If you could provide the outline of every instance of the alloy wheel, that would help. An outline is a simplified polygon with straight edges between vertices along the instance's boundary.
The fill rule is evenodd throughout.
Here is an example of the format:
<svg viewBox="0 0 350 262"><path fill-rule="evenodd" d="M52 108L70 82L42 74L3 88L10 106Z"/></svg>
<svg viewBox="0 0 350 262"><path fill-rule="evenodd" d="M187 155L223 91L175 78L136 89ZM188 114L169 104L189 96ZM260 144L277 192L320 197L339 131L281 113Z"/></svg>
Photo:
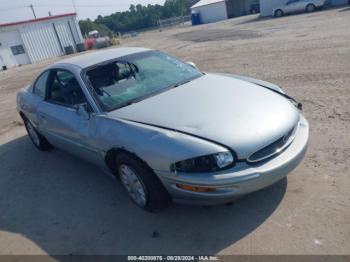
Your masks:
<svg viewBox="0 0 350 262"><path fill-rule="evenodd" d="M313 12L315 10L315 6L313 5L308 5L307 8L307 12Z"/></svg>
<svg viewBox="0 0 350 262"><path fill-rule="evenodd" d="M142 182L133 169L129 166L125 164L121 164L119 168L119 172L122 183L124 187L127 191L129 195L136 204L141 207L145 207L147 203L146 191L144 186Z"/></svg>
<svg viewBox="0 0 350 262"><path fill-rule="evenodd" d="M40 146L40 139L38 134L31 123L28 121L26 121L25 124L27 128L28 132L28 134L35 145Z"/></svg>

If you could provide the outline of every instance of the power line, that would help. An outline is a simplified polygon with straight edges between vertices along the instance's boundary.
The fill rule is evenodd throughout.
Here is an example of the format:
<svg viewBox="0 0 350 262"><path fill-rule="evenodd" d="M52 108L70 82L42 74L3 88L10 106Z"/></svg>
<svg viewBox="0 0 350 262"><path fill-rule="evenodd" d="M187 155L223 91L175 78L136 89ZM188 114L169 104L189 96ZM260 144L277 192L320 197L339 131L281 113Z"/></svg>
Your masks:
<svg viewBox="0 0 350 262"><path fill-rule="evenodd" d="M66 5L58 4L36 4L35 7L73 7L71 6L76 7L88 8L101 7L110 7L117 6L120 4L115 4L97 5L83 5L75 4L72 0L72 5L64 4ZM1 8L0 11L3 11L11 9L17 9L26 7L28 6L15 6L13 7L9 7Z"/></svg>
<svg viewBox="0 0 350 262"><path fill-rule="evenodd" d="M36 4L35 6L36 8L45 7L73 7L76 13L77 13L77 7L82 8L89 8L108 7L117 7L118 5L119 4L115 4L95 5L87 5L81 4L83 5L75 4L74 0L72 0L72 5L70 5L64 4L66 5L58 4ZM11 6L4 7L0 9L0 12L8 11L12 10L25 8L30 7L32 10L34 16L36 16L34 9L34 5L32 4L28 6L15 6L11 7Z"/></svg>
<svg viewBox="0 0 350 262"><path fill-rule="evenodd" d="M27 6L23 6L19 7L13 7L1 8L0 11L7 11L12 10L25 8Z"/></svg>
<svg viewBox="0 0 350 262"><path fill-rule="evenodd" d="M3 11L7 11L26 8L30 7L29 8L31 9L34 16L36 19L36 14L34 9L34 5L32 3L31 5L27 6L29 5L23 6L18 6L10 7L2 8L1 7L0 12Z"/></svg>
<svg viewBox="0 0 350 262"><path fill-rule="evenodd" d="M111 5L113 4L107 5L82 5L76 4L73 6L83 8L88 8L105 7L115 7L119 5L117 4ZM67 7L67 6L71 7L73 5L47 5L43 4L45 5L36 5L39 7Z"/></svg>

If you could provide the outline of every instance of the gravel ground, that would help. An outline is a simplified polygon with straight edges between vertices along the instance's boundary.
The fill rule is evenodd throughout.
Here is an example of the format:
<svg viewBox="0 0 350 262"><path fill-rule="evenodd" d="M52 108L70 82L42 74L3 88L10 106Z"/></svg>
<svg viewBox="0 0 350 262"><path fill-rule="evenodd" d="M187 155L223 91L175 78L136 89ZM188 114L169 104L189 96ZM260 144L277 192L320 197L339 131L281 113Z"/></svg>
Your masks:
<svg viewBox="0 0 350 262"><path fill-rule="evenodd" d="M242 198L231 205L207 208L173 205L159 214L150 214L135 208L118 183L92 166L60 151L54 150L48 153L38 152L30 143L15 111L15 93L32 79L50 61L0 72L0 157L1 161L0 190L0 254L163 254L167 253L246 254L350 254L350 69L350 8L342 7L310 14L303 14L275 19L259 19L254 15L206 25L149 32L124 41L124 46L143 46L161 50L186 60L194 61L203 71L226 72L251 76L279 84L289 94L302 102L304 106L304 114L311 124L309 150L302 164L285 179L270 187Z"/></svg>

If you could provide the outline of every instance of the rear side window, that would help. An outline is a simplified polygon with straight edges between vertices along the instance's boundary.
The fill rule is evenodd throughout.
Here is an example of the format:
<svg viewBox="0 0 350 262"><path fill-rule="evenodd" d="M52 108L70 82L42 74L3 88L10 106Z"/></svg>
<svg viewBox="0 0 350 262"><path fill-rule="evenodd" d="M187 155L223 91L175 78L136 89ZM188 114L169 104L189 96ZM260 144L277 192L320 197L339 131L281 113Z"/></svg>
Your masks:
<svg viewBox="0 0 350 262"><path fill-rule="evenodd" d="M88 103L82 90L74 75L71 72L63 70L55 70L53 73L53 77L50 81L48 95L48 101L64 106L71 107L84 103Z"/></svg>
<svg viewBox="0 0 350 262"><path fill-rule="evenodd" d="M43 98L45 98L46 88L46 86L49 74L49 71L46 71L39 77L35 83L33 91L35 94Z"/></svg>

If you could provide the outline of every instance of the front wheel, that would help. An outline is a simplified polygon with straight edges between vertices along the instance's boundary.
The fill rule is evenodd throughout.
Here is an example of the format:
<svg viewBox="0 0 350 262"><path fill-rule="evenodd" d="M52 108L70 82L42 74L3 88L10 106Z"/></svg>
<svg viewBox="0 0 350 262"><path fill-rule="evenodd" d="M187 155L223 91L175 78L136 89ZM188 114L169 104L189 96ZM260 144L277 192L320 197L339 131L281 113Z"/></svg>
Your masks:
<svg viewBox="0 0 350 262"><path fill-rule="evenodd" d="M284 14L282 10L280 9L279 9L275 11L274 16L277 17L282 17Z"/></svg>
<svg viewBox="0 0 350 262"><path fill-rule="evenodd" d="M158 211L162 209L167 206L170 201L170 197L167 191L156 175L154 173L147 165L137 158L130 154L122 152L118 154L117 159L117 168L119 176L123 186L131 199L139 207L149 211Z"/></svg>
<svg viewBox="0 0 350 262"><path fill-rule="evenodd" d="M312 4L308 4L310 5L307 5L306 10L308 12L314 12L316 10L316 6Z"/></svg>
<svg viewBox="0 0 350 262"><path fill-rule="evenodd" d="M40 134L34 127L30 121L27 119L25 118L23 119L25 127L27 131L28 135L35 147L42 151L44 151L48 150L52 147L49 142L45 139L45 137Z"/></svg>

